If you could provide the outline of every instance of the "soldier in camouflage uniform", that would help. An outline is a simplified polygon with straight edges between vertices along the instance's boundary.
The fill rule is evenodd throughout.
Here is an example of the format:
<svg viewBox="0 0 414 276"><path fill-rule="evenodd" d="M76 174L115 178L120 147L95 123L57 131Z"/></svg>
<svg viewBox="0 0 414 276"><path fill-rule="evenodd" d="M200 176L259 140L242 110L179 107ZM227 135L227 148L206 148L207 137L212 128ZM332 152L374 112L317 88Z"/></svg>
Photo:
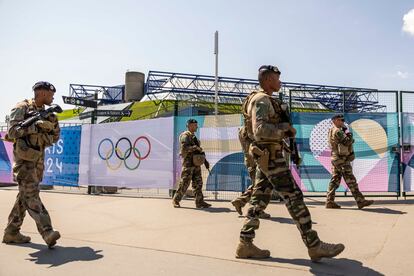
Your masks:
<svg viewBox="0 0 414 276"><path fill-rule="evenodd" d="M205 157L203 150L200 146L200 142L195 135L198 127L198 122L194 119L189 119L187 122L187 130L180 134L179 138L180 144L180 155L182 159L182 165L181 180L178 189L173 198L173 205L176 209L180 207L179 203L189 187L190 182L192 182L192 186L195 197L196 208L208 208L212 206L204 201L203 193L202 192L203 182L201 172L201 164L194 164L194 155L204 156L204 164L208 170L209 168L209 164Z"/></svg>
<svg viewBox="0 0 414 276"><path fill-rule="evenodd" d="M340 185L341 178L343 177L352 194L356 201L358 208L361 209L374 203L374 200L366 200L359 190L355 176L353 175L351 163L355 158L353 147L354 140L352 134L345 125L343 115L336 115L332 117L333 125L329 131L328 136L328 141L331 148L332 177L328 189L326 205L326 208L336 209L342 207L335 202L335 191Z"/></svg>
<svg viewBox="0 0 414 276"><path fill-rule="evenodd" d="M247 109L248 117L245 123L249 137L253 140L249 150L255 161L257 168L255 183L250 203L252 204L248 211L246 219L240 233L240 242L236 250L236 258L270 258L270 251L260 249L252 243L260 223L259 214L268 203L270 199L270 191L273 187L283 199L292 218L296 224L304 243L308 249L308 253L312 261L317 261L324 257L334 257L344 250L344 244L330 244L320 241L317 232L312 229L312 223L310 213L304 202L303 194L296 183L290 171L283 153L283 140L287 137L295 137L296 131L289 123L281 120L284 111L280 100L271 97L274 91L279 91L281 86L280 77L280 72L277 67L268 65L260 67L258 79L263 90L253 92L249 100Z"/></svg>
<svg viewBox="0 0 414 276"><path fill-rule="evenodd" d="M53 230L50 217L39 196L39 184L43 178L44 164L44 151L46 147L50 146L59 139L60 129L56 115L50 114L47 120L39 120L26 128L19 126L19 123L30 117L29 113L44 110L44 105L50 105L53 101L53 97L56 90L54 86L47 82L38 82L33 87L35 98L30 100L26 100L17 104L11 112L7 138L13 141L13 154L14 158L13 171L14 179L18 184L19 190L16 201L8 218L8 223L4 232L3 243L25 243L30 242L30 237L21 234L20 229L24 219L26 210L35 221L39 232L49 247L54 246L60 237L59 232Z"/></svg>

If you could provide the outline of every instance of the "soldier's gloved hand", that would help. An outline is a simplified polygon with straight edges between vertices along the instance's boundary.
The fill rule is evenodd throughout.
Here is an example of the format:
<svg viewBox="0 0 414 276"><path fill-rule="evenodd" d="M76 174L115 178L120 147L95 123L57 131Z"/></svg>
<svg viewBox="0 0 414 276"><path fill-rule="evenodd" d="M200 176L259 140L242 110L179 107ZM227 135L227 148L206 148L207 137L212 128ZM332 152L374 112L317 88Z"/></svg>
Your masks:
<svg viewBox="0 0 414 276"><path fill-rule="evenodd" d="M202 152L203 152L202 148L198 146L193 146L193 150L201 153Z"/></svg>
<svg viewBox="0 0 414 276"><path fill-rule="evenodd" d="M49 132L53 130L54 128L54 124L52 122L44 120L40 120L36 122L35 125L39 128L46 132Z"/></svg>
<svg viewBox="0 0 414 276"><path fill-rule="evenodd" d="M295 137L296 135L296 129L291 126L290 125L287 131L286 130L286 135L289 137Z"/></svg>
<svg viewBox="0 0 414 276"><path fill-rule="evenodd" d="M47 120L52 122L57 121L57 117L56 114L52 113L49 113L47 116Z"/></svg>
<svg viewBox="0 0 414 276"><path fill-rule="evenodd" d="M206 160L205 160L204 164L207 170L209 170L210 169L210 165L208 161Z"/></svg>
<svg viewBox="0 0 414 276"><path fill-rule="evenodd" d="M44 147L49 147L49 146L53 145L53 136L46 133L41 133L39 136L40 139L43 144Z"/></svg>
<svg viewBox="0 0 414 276"><path fill-rule="evenodd" d="M299 167L300 167L300 166L302 162L302 158L299 156L295 156L293 161L296 166Z"/></svg>

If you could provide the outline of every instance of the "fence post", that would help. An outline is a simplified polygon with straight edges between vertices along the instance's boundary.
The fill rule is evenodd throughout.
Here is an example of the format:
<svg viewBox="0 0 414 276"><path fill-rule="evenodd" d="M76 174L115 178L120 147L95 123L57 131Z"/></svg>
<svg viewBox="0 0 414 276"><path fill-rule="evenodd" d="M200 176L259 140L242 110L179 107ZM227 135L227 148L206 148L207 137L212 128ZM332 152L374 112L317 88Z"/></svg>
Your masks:
<svg viewBox="0 0 414 276"><path fill-rule="evenodd" d="M244 193L246 189L246 182L245 184L246 179L244 171L242 169L241 174L241 192Z"/></svg>
<svg viewBox="0 0 414 276"><path fill-rule="evenodd" d="M213 172L215 173L214 178L215 184L214 182L215 187L214 192L215 200L217 200L218 196L218 176L217 171Z"/></svg>
<svg viewBox="0 0 414 276"><path fill-rule="evenodd" d="M404 192L405 183L403 166L404 162L404 124L403 103L402 105L403 99L403 93L402 91L398 91L397 98L397 112L399 115L399 134L400 152L399 168L400 178L400 184L399 188L400 190L398 194L405 197L405 190Z"/></svg>
<svg viewBox="0 0 414 276"><path fill-rule="evenodd" d="M397 128L398 136L398 153L395 154L398 154L398 170L399 182L397 196L397 200L400 195L401 197L401 193L403 190L403 178L402 174L403 172L402 168L403 160L402 147L403 143L402 141L403 121L402 114L400 114L400 110L399 103L401 102L399 99L399 91L395 91L396 110L397 114L398 130Z"/></svg>
<svg viewBox="0 0 414 276"><path fill-rule="evenodd" d="M174 102L174 117L177 117L178 115L178 102L176 99Z"/></svg>
<svg viewBox="0 0 414 276"><path fill-rule="evenodd" d="M96 124L97 122L97 108L95 108L92 110L91 123L91 138L92 136L92 125ZM92 186L88 185L87 192L87 194L92 194L92 192L96 194L97 192L97 186ZM98 93L99 92L95 91L94 96L94 100L97 101L98 99ZM88 175L89 175L88 179L90 179L90 168L89 166L89 170ZM90 164L90 160L89 162L90 167L91 165ZM88 184L90 184L89 182ZM91 142L91 139L90 140Z"/></svg>
<svg viewBox="0 0 414 276"><path fill-rule="evenodd" d="M172 144L173 150L172 148L173 154L173 181L172 186L169 192L171 198L174 197L176 191L177 173L178 175L177 168L177 163L178 147L176 134L177 130L176 124L177 118L176 114L173 118L173 146ZM175 101L174 106L176 106L178 107L178 103L179 102ZM173 110L175 115L175 111L177 110ZM177 109L178 112L178 108Z"/></svg>
<svg viewBox="0 0 414 276"><path fill-rule="evenodd" d="M342 109L342 114L345 115L345 110L346 112L345 105L345 101L346 103L345 96L345 91L342 91L342 106L343 104Z"/></svg>

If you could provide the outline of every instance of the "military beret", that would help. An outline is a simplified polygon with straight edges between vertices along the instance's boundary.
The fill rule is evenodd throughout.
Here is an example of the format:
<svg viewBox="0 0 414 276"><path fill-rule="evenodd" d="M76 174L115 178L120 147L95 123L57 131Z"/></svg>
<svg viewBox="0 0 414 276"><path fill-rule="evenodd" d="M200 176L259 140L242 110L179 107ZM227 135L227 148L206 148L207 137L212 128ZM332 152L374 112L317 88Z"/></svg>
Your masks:
<svg viewBox="0 0 414 276"><path fill-rule="evenodd" d="M34 91L38 89L42 89L42 88L46 89L50 91L56 92L56 88L51 83L44 81L39 81L34 84L32 88L33 90Z"/></svg>
<svg viewBox="0 0 414 276"><path fill-rule="evenodd" d="M193 119L189 119L188 121L187 119L187 125L193 123L198 123L197 120Z"/></svg>
<svg viewBox="0 0 414 276"><path fill-rule="evenodd" d="M279 74L281 74L281 72L278 68L278 67L270 65L262 65L259 69L259 71L258 69L259 73L265 71L269 71L267 70L273 71Z"/></svg>
<svg viewBox="0 0 414 276"><path fill-rule="evenodd" d="M331 120L340 119L344 119L344 116L341 114L338 114L334 115L331 119Z"/></svg>

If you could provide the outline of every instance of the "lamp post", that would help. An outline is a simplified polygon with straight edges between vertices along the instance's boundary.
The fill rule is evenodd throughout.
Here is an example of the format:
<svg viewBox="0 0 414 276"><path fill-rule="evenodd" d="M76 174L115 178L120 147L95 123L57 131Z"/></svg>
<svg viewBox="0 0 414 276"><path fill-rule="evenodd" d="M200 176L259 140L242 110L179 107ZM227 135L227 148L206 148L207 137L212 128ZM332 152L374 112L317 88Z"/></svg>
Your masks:
<svg viewBox="0 0 414 276"><path fill-rule="evenodd" d="M218 31L215 32L214 41L214 45L215 63L215 115L218 115Z"/></svg>

